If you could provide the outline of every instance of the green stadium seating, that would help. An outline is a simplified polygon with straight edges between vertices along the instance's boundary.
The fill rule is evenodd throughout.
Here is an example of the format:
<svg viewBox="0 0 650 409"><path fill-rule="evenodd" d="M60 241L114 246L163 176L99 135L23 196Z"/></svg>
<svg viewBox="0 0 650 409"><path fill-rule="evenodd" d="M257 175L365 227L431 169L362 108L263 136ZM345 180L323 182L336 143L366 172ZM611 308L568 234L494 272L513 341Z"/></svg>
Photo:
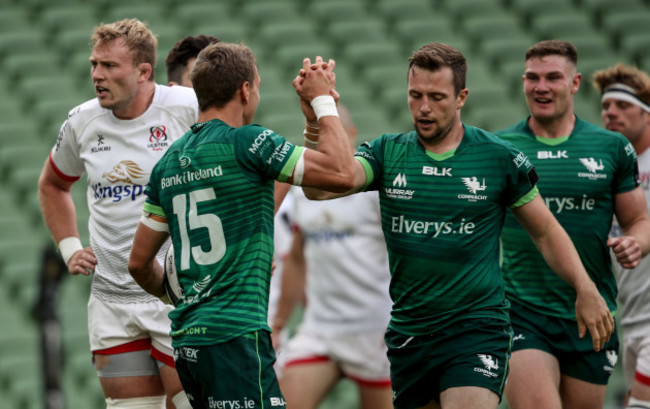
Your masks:
<svg viewBox="0 0 650 409"><path fill-rule="evenodd" d="M431 42L440 42L452 45L464 52L469 49L469 41L464 37L460 36L455 33L453 24L449 18L443 14L435 14L431 16L412 16L396 22L393 26L391 32L395 38L399 40L405 52L410 53L421 46Z"/></svg>
<svg viewBox="0 0 650 409"><path fill-rule="evenodd" d="M526 36L525 32L521 27L519 21L515 15L502 13L504 14L489 15L485 16L481 15L476 15L465 19L463 25L463 31L468 40L471 45L471 51L474 53L479 53L484 42L499 41L503 39L517 38Z"/></svg>
<svg viewBox="0 0 650 409"><path fill-rule="evenodd" d="M362 21L367 18L367 14L364 3L358 0L330 0L328 1L313 1L307 8L304 14L306 17L306 21L319 28L319 32L331 31L330 24L334 22L353 21Z"/></svg>
<svg viewBox="0 0 650 409"><path fill-rule="evenodd" d="M73 28L86 30L87 34L89 35L94 26L98 25L97 7L90 3L79 4L59 3L57 2L50 5L42 10L39 14L38 21L49 37L56 36L59 32Z"/></svg>
<svg viewBox="0 0 650 409"><path fill-rule="evenodd" d="M571 2L564 0L512 0L512 9L516 11L522 20L524 26L527 27L534 25L534 21L542 16L549 15L559 16L563 15L572 14L578 12Z"/></svg>
<svg viewBox="0 0 650 409"><path fill-rule="evenodd" d="M194 27L199 26L212 26L212 31L216 31L221 23L231 21L233 18L230 12L230 8L226 3L210 1L208 2L182 2L182 4L176 4L170 14L174 23L180 26L180 31L188 35L194 31Z"/></svg>

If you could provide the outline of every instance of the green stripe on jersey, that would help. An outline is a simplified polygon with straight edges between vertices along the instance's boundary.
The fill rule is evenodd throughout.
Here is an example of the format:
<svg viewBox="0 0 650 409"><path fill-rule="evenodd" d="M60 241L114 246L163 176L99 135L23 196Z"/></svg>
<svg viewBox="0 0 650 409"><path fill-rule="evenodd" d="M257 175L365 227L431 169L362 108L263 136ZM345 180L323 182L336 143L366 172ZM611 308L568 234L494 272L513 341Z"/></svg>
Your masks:
<svg viewBox="0 0 650 409"><path fill-rule="evenodd" d="M616 285L606 242L614 211L614 195L635 189L636 154L630 143L618 133L610 132L577 118L575 129L569 137L552 140L536 137L529 128L526 120L496 134L522 150L534 164L539 178L538 187L546 204L570 236L579 253L585 267L613 312L616 308ZM503 234L503 273L508 297L541 313L568 319L575 319L575 291L549 268L531 240L512 215L507 214Z"/></svg>
<svg viewBox="0 0 650 409"><path fill-rule="evenodd" d="M525 156L508 144L481 129L465 126L465 135L453 155L437 160L429 155L419 142L415 132L404 134L387 134L361 146L357 155L365 163L368 180L373 181L367 189L379 191L380 195L383 228L389 253L392 277L390 290L394 303L390 327L397 332L412 335L432 333L463 318L490 317L503 320L508 320L507 307L499 265L499 239L505 210L534 189L530 179L533 169Z"/></svg>
<svg viewBox="0 0 650 409"><path fill-rule="evenodd" d="M153 170L147 190L147 208L161 206L168 221L179 279L185 293L181 302L171 314L173 346L215 344L261 329L268 330L267 315L269 284L273 251L273 236L274 180L292 172L287 164L295 163L301 151L271 130L255 125L233 128L218 120L194 125L190 131L172 145Z"/></svg>

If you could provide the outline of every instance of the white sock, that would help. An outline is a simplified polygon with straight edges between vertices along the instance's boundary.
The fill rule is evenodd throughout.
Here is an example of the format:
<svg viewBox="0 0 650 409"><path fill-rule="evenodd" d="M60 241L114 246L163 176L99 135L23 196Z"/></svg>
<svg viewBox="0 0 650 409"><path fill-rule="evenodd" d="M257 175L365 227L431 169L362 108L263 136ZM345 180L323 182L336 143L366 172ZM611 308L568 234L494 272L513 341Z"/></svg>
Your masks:
<svg viewBox="0 0 650 409"><path fill-rule="evenodd" d="M172 397L172 401L177 409L192 409L192 407L184 391L181 391Z"/></svg>

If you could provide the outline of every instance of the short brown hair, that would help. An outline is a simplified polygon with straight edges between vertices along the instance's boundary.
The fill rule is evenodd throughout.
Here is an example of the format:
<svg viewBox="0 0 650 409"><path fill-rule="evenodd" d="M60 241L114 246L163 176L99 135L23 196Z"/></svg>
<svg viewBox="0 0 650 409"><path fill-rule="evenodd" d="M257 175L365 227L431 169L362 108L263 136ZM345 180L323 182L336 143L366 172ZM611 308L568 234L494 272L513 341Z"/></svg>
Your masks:
<svg viewBox="0 0 650 409"><path fill-rule="evenodd" d="M597 71L593 75L593 85L601 94L608 86L618 83L626 85L632 88L635 92L637 97L645 104L650 105L650 76L646 73L635 67L628 66L620 63L612 67Z"/></svg>
<svg viewBox="0 0 650 409"><path fill-rule="evenodd" d="M167 78L169 82L181 83L183 74L187 66L188 61L193 58L196 58L201 50L212 43L221 41L215 36L199 34L194 36L185 36L175 44L168 54L165 61L167 72Z"/></svg>
<svg viewBox="0 0 650 409"><path fill-rule="evenodd" d="M532 58L539 58L551 55L556 55L564 57L577 66L578 58L578 53L575 47L570 42L559 40L544 40L535 44L528 49L525 55L525 62Z"/></svg>
<svg viewBox="0 0 650 409"><path fill-rule="evenodd" d="M252 51L244 44L238 44L219 42L208 45L202 50L198 56L191 74L191 80L197 96L200 110L204 111L210 107L220 108L226 105L233 97L241 85L245 82L254 83L257 66L255 57Z"/></svg>
<svg viewBox="0 0 650 409"><path fill-rule="evenodd" d="M146 24L137 19L125 19L107 24L103 23L94 28L90 41L92 48L101 47L117 39L123 39L132 55L134 67L142 63L149 63L152 67L152 72L149 80L154 82L158 42L155 36L147 26Z"/></svg>
<svg viewBox="0 0 650 409"><path fill-rule="evenodd" d="M442 43L429 43L416 50L409 59L409 74L414 67L416 67L430 71L437 71L442 68L447 67L451 68L453 75L454 89L457 96L466 86L467 61L461 52L455 48Z"/></svg>

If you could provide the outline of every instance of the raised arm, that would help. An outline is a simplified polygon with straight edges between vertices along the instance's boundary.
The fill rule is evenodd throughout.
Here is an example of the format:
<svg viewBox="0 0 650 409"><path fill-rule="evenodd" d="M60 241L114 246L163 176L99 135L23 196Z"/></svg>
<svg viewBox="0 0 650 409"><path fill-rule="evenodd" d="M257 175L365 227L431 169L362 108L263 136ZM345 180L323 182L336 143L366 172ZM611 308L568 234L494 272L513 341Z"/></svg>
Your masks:
<svg viewBox="0 0 650 409"><path fill-rule="evenodd" d="M337 192L347 192L353 187L355 167L352 148L349 138L339 118L335 100L332 94L339 95L334 92L335 79L333 71L335 65L334 61L324 62L321 57L317 57L313 65L308 57L303 60L303 66L298 76L294 79L293 84L301 100L301 106L308 124L305 134L306 139L308 131L316 135L314 143L304 152L304 156L298 164L290 181L295 185L311 187Z"/></svg>
<svg viewBox="0 0 650 409"><path fill-rule="evenodd" d="M580 338L584 337L587 329L591 335L595 352L599 351L609 339L614 330L614 321L606 303L586 271L570 238L564 229L544 204L542 198L538 195L530 203L511 209L521 225L529 234L550 268L576 290L576 316Z"/></svg>

